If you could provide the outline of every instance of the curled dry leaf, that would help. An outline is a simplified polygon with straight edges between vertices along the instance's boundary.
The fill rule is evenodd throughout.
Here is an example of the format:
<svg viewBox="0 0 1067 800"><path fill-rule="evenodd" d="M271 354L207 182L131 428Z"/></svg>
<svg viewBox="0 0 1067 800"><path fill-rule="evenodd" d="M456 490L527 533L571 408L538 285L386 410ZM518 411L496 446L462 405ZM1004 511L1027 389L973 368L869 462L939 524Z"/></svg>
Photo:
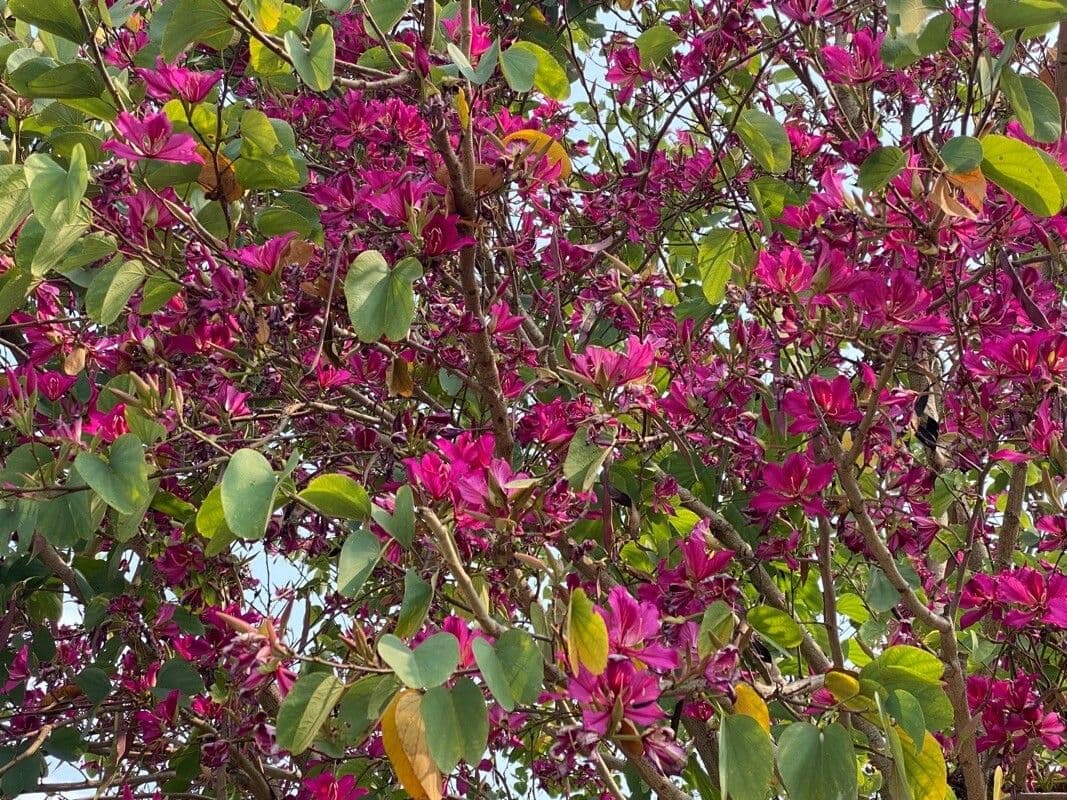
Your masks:
<svg viewBox="0 0 1067 800"><path fill-rule="evenodd" d="M530 129L523 129L511 133L503 138L503 143L507 146L517 142L525 143L525 147L518 151L523 158L530 154L540 154L551 163L559 165L561 180L566 181L572 173L572 165L569 157L564 147L556 140L544 132Z"/></svg>
<svg viewBox="0 0 1067 800"><path fill-rule="evenodd" d="M934 206L949 216L965 218L973 221L977 221L977 214L953 196L948 180L942 174L935 182L928 199Z"/></svg>
<svg viewBox="0 0 1067 800"><path fill-rule="evenodd" d="M442 777L430 753L426 737L426 732L420 709L422 693L407 688L397 694L386 709L381 720L382 728L383 746L402 787L415 800L441 800Z"/></svg>
<svg viewBox="0 0 1067 800"><path fill-rule="evenodd" d="M84 346L79 345L74 347L64 358L62 364L62 372L68 376L75 376L82 372L85 366L86 358L88 351Z"/></svg>
<svg viewBox="0 0 1067 800"><path fill-rule="evenodd" d="M412 396L415 387L411 367L408 361L400 356L394 356L387 370L387 377L390 393L398 396L407 398Z"/></svg>
<svg viewBox="0 0 1067 800"><path fill-rule="evenodd" d="M197 151L203 160L203 164L197 182L205 191L207 198L214 200L224 199L229 202L234 202L243 196L244 190L237 182L235 171L230 160L221 153L214 153L202 144L197 146Z"/></svg>
<svg viewBox="0 0 1067 800"><path fill-rule="evenodd" d="M946 177L950 183L963 191L965 198L971 206L979 212L982 211L987 188L987 182L979 166L971 171L958 173L947 173Z"/></svg>

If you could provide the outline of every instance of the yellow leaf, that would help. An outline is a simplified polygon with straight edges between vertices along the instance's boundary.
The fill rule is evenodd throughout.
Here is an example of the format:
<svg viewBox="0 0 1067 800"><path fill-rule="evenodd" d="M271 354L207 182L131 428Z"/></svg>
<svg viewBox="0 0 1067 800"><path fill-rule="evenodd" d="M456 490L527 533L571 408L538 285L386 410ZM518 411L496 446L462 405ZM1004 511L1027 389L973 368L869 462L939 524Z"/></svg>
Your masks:
<svg viewBox="0 0 1067 800"><path fill-rule="evenodd" d="M909 736L898 726L893 726L901 741L906 780L912 791L913 800L945 800L948 794L947 767L941 747L930 732L926 730L920 751L914 744Z"/></svg>
<svg viewBox="0 0 1067 800"><path fill-rule="evenodd" d="M457 112L462 130L467 131L470 125L470 107L464 89L460 88L455 101Z"/></svg>
<svg viewBox="0 0 1067 800"><path fill-rule="evenodd" d="M839 670L833 670L825 674L824 681L824 686L840 703L856 696L860 693L860 684L858 679L847 672Z"/></svg>
<svg viewBox="0 0 1067 800"><path fill-rule="evenodd" d="M399 692L386 709L382 719L383 746L403 789L415 800L441 800L442 777L428 749L425 726L420 711L422 696L420 692L410 689Z"/></svg>
<svg viewBox="0 0 1067 800"><path fill-rule="evenodd" d="M633 4L633 0L617 0L617 5L621 10L628 11L632 8Z"/></svg>
<svg viewBox="0 0 1067 800"><path fill-rule="evenodd" d="M578 588L571 595L565 634L571 672L577 675L582 665L595 676L603 673L607 665L609 644L606 623L584 591Z"/></svg>
<svg viewBox="0 0 1067 800"><path fill-rule="evenodd" d="M994 771L993 785L992 800L1002 800L1003 794L1003 768L999 764Z"/></svg>
<svg viewBox="0 0 1067 800"><path fill-rule="evenodd" d="M527 146L524 151L541 154L553 164L560 164L560 179L565 181L571 176L572 168L570 159L562 144L543 132L530 129L524 129L513 132L504 137L503 144L508 145L514 142L524 142Z"/></svg>
<svg viewBox="0 0 1067 800"><path fill-rule="evenodd" d="M763 698L748 683L739 683L734 688L736 699L734 705L734 713L748 716L756 720L766 732L770 733L770 720L768 708Z"/></svg>

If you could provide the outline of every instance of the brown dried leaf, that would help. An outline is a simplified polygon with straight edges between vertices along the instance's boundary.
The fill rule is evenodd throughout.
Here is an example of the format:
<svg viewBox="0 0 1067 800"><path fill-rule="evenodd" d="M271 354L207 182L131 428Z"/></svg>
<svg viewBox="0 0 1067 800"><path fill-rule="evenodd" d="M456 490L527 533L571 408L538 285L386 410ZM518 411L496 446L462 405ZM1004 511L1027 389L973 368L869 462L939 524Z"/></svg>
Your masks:
<svg viewBox="0 0 1067 800"><path fill-rule="evenodd" d="M929 202L949 216L965 218L973 221L977 220L977 215L953 196L948 183L944 176L939 176L928 198Z"/></svg>
<svg viewBox="0 0 1067 800"><path fill-rule="evenodd" d="M202 144L197 146L197 151L204 161L200 174L197 180L198 184L205 189L207 199L218 200L225 198L229 202L236 201L242 197L244 190L238 183L231 161L221 153L214 153Z"/></svg>
<svg viewBox="0 0 1067 800"><path fill-rule="evenodd" d="M987 188L987 182L979 167L968 172L958 173L949 173L945 176L951 184L961 189L967 202L980 213L982 211Z"/></svg>
<svg viewBox="0 0 1067 800"><path fill-rule="evenodd" d="M415 386L409 362L400 356L395 356L387 370L387 377L390 393L402 397L408 398L412 396Z"/></svg>
<svg viewBox="0 0 1067 800"><path fill-rule="evenodd" d="M83 346L78 346L74 347L65 357L62 364L62 372L68 376L73 376L77 375L84 369L88 350Z"/></svg>

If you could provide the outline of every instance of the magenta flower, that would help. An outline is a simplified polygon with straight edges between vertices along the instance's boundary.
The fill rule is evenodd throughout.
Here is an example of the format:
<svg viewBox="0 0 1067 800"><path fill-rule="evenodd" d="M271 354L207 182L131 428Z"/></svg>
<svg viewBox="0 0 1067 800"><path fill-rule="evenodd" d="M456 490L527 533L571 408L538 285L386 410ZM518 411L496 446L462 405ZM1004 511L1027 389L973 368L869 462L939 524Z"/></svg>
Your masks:
<svg viewBox="0 0 1067 800"><path fill-rule="evenodd" d="M587 729L602 736L607 736L616 720L628 720L635 725L650 725L666 716L658 704L660 689L657 678L650 672L637 669L630 660L610 660L603 674L596 677L583 667L579 675L569 680L568 693L582 708L583 723Z"/></svg>
<svg viewBox="0 0 1067 800"><path fill-rule="evenodd" d="M4 683L0 689L3 693L7 693L27 680L29 676L29 644L22 647L17 653L9 666L7 676Z"/></svg>
<svg viewBox="0 0 1067 800"><path fill-rule="evenodd" d="M338 777L331 773L325 772L304 780L299 795L299 800L357 800L367 794L368 790L357 785L355 776L350 774Z"/></svg>
<svg viewBox="0 0 1067 800"><path fill-rule="evenodd" d="M831 381L815 375L809 382L810 396L808 389L795 390L787 392L783 400L783 409L794 418L789 428L789 433L794 434L811 432L819 429L821 424L820 417L829 423L845 426L856 424L862 420L863 414L857 409L849 380L845 375L839 375Z"/></svg>
<svg viewBox="0 0 1067 800"><path fill-rule="evenodd" d="M961 616L960 623L961 627L966 628L976 623L987 615L992 614L995 619L999 619L1000 602L997 597L997 584L993 577L983 574L975 574L964 587L960 601L960 608L968 611Z"/></svg>
<svg viewBox="0 0 1067 800"><path fill-rule="evenodd" d="M811 286L814 270L799 250L793 247L787 247L774 256L767 251L761 252L753 274L762 283L773 291L783 293L797 293L807 290Z"/></svg>
<svg viewBox="0 0 1067 800"><path fill-rule="evenodd" d="M1022 628L1036 621L1067 629L1067 577L1057 572L1047 576L1032 568L1023 567L1013 572L1001 574L998 579L997 596L1003 603L1018 606L1004 613L1004 623L1015 628Z"/></svg>
<svg viewBox="0 0 1067 800"><path fill-rule="evenodd" d="M642 68L640 54L636 47L630 46L615 50L611 55L611 65L607 71L605 77L607 81L619 87L618 99L620 103L627 103L632 96L635 89L654 76L652 72Z"/></svg>
<svg viewBox="0 0 1067 800"><path fill-rule="evenodd" d="M652 342L630 335L625 344L625 352L621 353L599 346L589 346L583 354L571 355L570 359L574 367L576 376L603 390L646 380L656 359L656 349Z"/></svg>
<svg viewBox="0 0 1067 800"><path fill-rule="evenodd" d="M603 612L607 626L611 653L633 659L655 670L668 671L678 666L678 654L668 647L654 642L660 632L660 613L654 604L636 601L623 586L615 586L608 595L608 608Z"/></svg>
<svg viewBox="0 0 1067 800"><path fill-rule="evenodd" d="M158 58L155 69L137 68L135 73L144 80L148 94L157 101L164 102L176 97L187 103L192 104L202 101L221 78L224 73L220 70L204 73L167 64L162 58Z"/></svg>
<svg viewBox="0 0 1067 800"><path fill-rule="evenodd" d="M243 265L260 272L268 274L273 274L281 267L286 265L286 258L290 243L298 236L294 231L281 236L273 237L259 245L248 245L232 252L232 256Z"/></svg>
<svg viewBox="0 0 1067 800"><path fill-rule="evenodd" d="M798 503L810 514L826 514L826 508L817 495L832 481L835 467L829 462L817 466L806 454L794 453L788 456L782 465L768 464L763 471L765 487L751 499L750 504L753 509L768 515L776 514L781 508Z"/></svg>
<svg viewBox="0 0 1067 800"><path fill-rule="evenodd" d="M120 112L114 123L115 128L125 141L109 139L103 143L102 148L110 151L120 158L135 161L151 159L182 164L203 164L203 158L196 152L196 142L190 134L182 133L175 134L169 119L164 112L150 113L142 121L127 112Z"/></svg>
<svg viewBox="0 0 1067 800"><path fill-rule="evenodd" d="M830 82L851 84L868 82L877 79L886 71L880 55L880 49L884 34L873 36L869 29L862 29L855 34L849 49L836 46L822 47L821 54L826 67L824 75Z"/></svg>

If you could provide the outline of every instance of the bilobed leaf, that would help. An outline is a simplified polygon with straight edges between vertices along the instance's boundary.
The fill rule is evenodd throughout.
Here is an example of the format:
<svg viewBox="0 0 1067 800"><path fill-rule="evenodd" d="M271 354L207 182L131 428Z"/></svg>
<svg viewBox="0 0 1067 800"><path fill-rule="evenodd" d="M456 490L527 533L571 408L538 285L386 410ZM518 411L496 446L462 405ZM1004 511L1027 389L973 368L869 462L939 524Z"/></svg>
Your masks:
<svg viewBox="0 0 1067 800"><path fill-rule="evenodd" d="M398 693L387 708L382 718L382 745L397 776L398 782L413 800L441 800L442 777L429 750L426 727L421 714L422 693L410 690L405 690Z"/></svg>
<svg viewBox="0 0 1067 800"><path fill-rule="evenodd" d="M766 605L761 605L750 609L747 614L747 619L750 625L773 643L786 650L799 646L803 639L800 626L786 613L774 607Z"/></svg>
<svg viewBox="0 0 1067 800"><path fill-rule="evenodd" d="M383 661L392 667L398 678L406 685L412 688L431 688L442 684L454 673L459 661L458 639L449 632L440 632L425 640L413 651L399 638L391 634L384 635L378 643L378 652Z"/></svg>
<svg viewBox="0 0 1067 800"><path fill-rule="evenodd" d="M1055 171L1064 172L1059 166L1047 163L1033 147L1019 140L1000 135L990 134L982 138L984 157L981 167L984 175L1013 197L1034 214L1045 217L1058 213L1065 206Z"/></svg>
<svg viewBox="0 0 1067 800"><path fill-rule="evenodd" d="M940 155L949 173L967 173L980 167L984 157L982 142L978 139L970 136L958 136L949 140L942 148Z"/></svg>
<svg viewBox="0 0 1067 800"><path fill-rule="evenodd" d="M533 86L552 99L563 101L570 96L570 82L564 68L549 51L538 45L528 41L518 41L511 46L508 52L513 51L526 52L534 58L536 63L533 78Z"/></svg>
<svg viewBox="0 0 1067 800"><path fill-rule="evenodd" d="M565 637L570 668L573 674L577 675L582 666L595 676L603 673L607 666L609 643L605 621L583 589L577 588L571 594L566 624Z"/></svg>
<svg viewBox="0 0 1067 800"><path fill-rule="evenodd" d="M1005 69L1001 74L1000 87L1009 101L1026 134L1037 141L1047 143L1059 141L1061 128L1061 118L1059 104L1053 92L1041 81L1028 76L1021 75L1010 69Z"/></svg>
<svg viewBox="0 0 1067 800"><path fill-rule="evenodd" d="M860 167L857 182L860 188L869 191L876 191L882 188L900 173L906 165L907 161L905 154L899 147L893 146L879 147L868 156Z"/></svg>
<svg viewBox="0 0 1067 800"><path fill-rule="evenodd" d="M300 676L282 702L278 712L276 739L278 745L295 755L300 754L310 747L322 726L329 717L345 690L345 685L330 672L316 672Z"/></svg>
<svg viewBox="0 0 1067 800"><path fill-rule="evenodd" d="M543 687L544 667L540 650L532 637L523 631L510 628L497 638L495 645L482 638L476 638L472 644L475 659L484 680L494 697L504 710L511 712L519 703L533 703L538 699Z"/></svg>
<svg viewBox="0 0 1067 800"><path fill-rule="evenodd" d="M487 708L482 693L469 678L461 678L451 690L439 686L428 690L421 700L420 711L425 726L430 752L441 772L446 774L452 771L461 760L466 760L468 764L477 765L486 747L489 729Z"/></svg>
<svg viewBox="0 0 1067 800"><path fill-rule="evenodd" d="M87 186L88 178L84 148L77 144L74 149L74 155L69 172L47 155L34 153L27 157L25 164L26 180L29 187L30 199L37 219L46 230L51 230L74 219Z"/></svg>
<svg viewBox="0 0 1067 800"><path fill-rule="evenodd" d="M129 300L142 284L145 274L143 264L137 259L125 260L118 254L109 264L99 269L94 276L86 292L85 301L86 310L90 317L101 324L108 325L116 321L121 314Z"/></svg>
<svg viewBox="0 0 1067 800"><path fill-rule="evenodd" d="M260 452L244 447L233 454L223 474L221 482L221 501L227 525L234 534L242 539L257 540L263 537L273 509L274 499L277 488L277 478L268 460Z"/></svg>
<svg viewBox="0 0 1067 800"><path fill-rule="evenodd" d="M860 671L861 681L870 681L890 693L899 689L907 692L914 696L922 706L925 723L929 731L940 731L951 725L953 718L951 705L941 683L941 677L944 667L940 660L932 654L918 648L906 645L899 645L888 648Z"/></svg>
<svg viewBox="0 0 1067 800"><path fill-rule="evenodd" d="M378 506L372 506L371 513L372 518L395 539L406 548L411 549L415 530L415 514L413 493L410 485L405 484L398 489L394 501L394 509L392 514Z"/></svg>
<svg viewBox="0 0 1067 800"><path fill-rule="evenodd" d="M404 588L404 594L397 620L395 631L396 636L402 638L409 638L419 631L424 621L433 597L433 588L431 584L421 578L416 570L410 569L405 573Z"/></svg>
<svg viewBox="0 0 1067 800"><path fill-rule="evenodd" d="M768 732L754 719L749 716L736 714L724 716L721 720L719 734L719 782L724 800L764 800L768 796L774 775L774 760L771 740Z"/></svg>
<svg viewBox="0 0 1067 800"><path fill-rule="evenodd" d="M54 34L75 43L81 44L87 41L88 35L71 0L10 0L7 7L8 11L18 19L41 30Z"/></svg>
<svg viewBox="0 0 1067 800"><path fill-rule="evenodd" d="M898 728L896 732L900 738L904 769L906 781L915 800L944 800L948 795L947 769L942 748L930 732L925 732L919 744L914 743L906 732Z"/></svg>
<svg viewBox="0 0 1067 800"><path fill-rule="evenodd" d="M371 505L366 490L350 477L337 473L316 476L311 480L306 488L298 493L297 497L325 515L342 519L366 519L370 517Z"/></svg>
<svg viewBox="0 0 1067 800"><path fill-rule="evenodd" d="M77 471L89 486L110 506L123 514L131 514L150 501L148 477L148 470L141 441L132 432L121 436L111 445L107 462L95 454L84 452L78 454L75 461Z"/></svg>
<svg viewBox="0 0 1067 800"><path fill-rule="evenodd" d="M366 7L373 20L384 33L388 33L411 7L413 0L366 0Z"/></svg>
<svg viewBox="0 0 1067 800"><path fill-rule="evenodd" d="M1067 18L1067 0L986 0L985 9L986 19L1000 31L1007 31L1053 24Z"/></svg>
<svg viewBox="0 0 1067 800"><path fill-rule="evenodd" d="M381 542L373 533L363 530L357 530L349 535L344 544L339 559L337 592L348 598L357 597L363 585L369 577L381 556L383 549Z"/></svg>
<svg viewBox="0 0 1067 800"><path fill-rule="evenodd" d="M405 258L391 269L379 251L362 252L352 263L345 280L345 292L349 314L357 335L363 342L375 342L384 337L393 341L401 341L406 337L415 314L415 296L412 284L422 276L422 267L415 258Z"/></svg>
<svg viewBox="0 0 1067 800"><path fill-rule="evenodd" d="M727 229L717 229L710 232L699 245L697 259L697 263L701 279L701 287L704 295L710 305L718 305L724 297L727 285L732 274L732 270L739 234Z"/></svg>
<svg viewBox="0 0 1067 800"><path fill-rule="evenodd" d="M160 668L156 678L155 689L158 694L165 695L176 688L186 698L205 693L206 689L203 680L194 664L181 657L175 657L165 662Z"/></svg>
<svg viewBox="0 0 1067 800"><path fill-rule="evenodd" d="M298 34L294 31L287 31L284 37L285 47L296 70L303 82L311 88L321 92L326 91L333 84L336 50L333 28L329 24L323 23L316 27L312 34L307 49L302 43Z"/></svg>
<svg viewBox="0 0 1067 800"><path fill-rule="evenodd" d="M613 444L600 444L591 439L589 426L581 426L576 431L569 445L563 468L564 475L574 490L584 492L589 491L596 479L603 464L612 450Z"/></svg>
<svg viewBox="0 0 1067 800"><path fill-rule="evenodd" d="M808 722L797 722L789 725L779 736L777 758L778 768L790 800L855 800L858 796L857 764L853 743L848 733L840 724L834 723L821 730Z"/></svg>
<svg viewBox="0 0 1067 800"><path fill-rule="evenodd" d="M779 121L769 114L753 109L748 109L740 113L735 130L759 165L769 173L778 174L786 172L790 166L792 155L791 145L784 127Z"/></svg>
<svg viewBox="0 0 1067 800"><path fill-rule="evenodd" d="M667 24L659 23L642 32L635 41L635 45L640 54L642 65L658 66L672 53L674 48L680 41L679 37Z"/></svg>
<svg viewBox="0 0 1067 800"><path fill-rule="evenodd" d="M746 683L738 683L734 688L735 695L734 714L740 714L753 718L769 735L770 731L770 719L768 707L762 696L759 695L753 687Z"/></svg>

